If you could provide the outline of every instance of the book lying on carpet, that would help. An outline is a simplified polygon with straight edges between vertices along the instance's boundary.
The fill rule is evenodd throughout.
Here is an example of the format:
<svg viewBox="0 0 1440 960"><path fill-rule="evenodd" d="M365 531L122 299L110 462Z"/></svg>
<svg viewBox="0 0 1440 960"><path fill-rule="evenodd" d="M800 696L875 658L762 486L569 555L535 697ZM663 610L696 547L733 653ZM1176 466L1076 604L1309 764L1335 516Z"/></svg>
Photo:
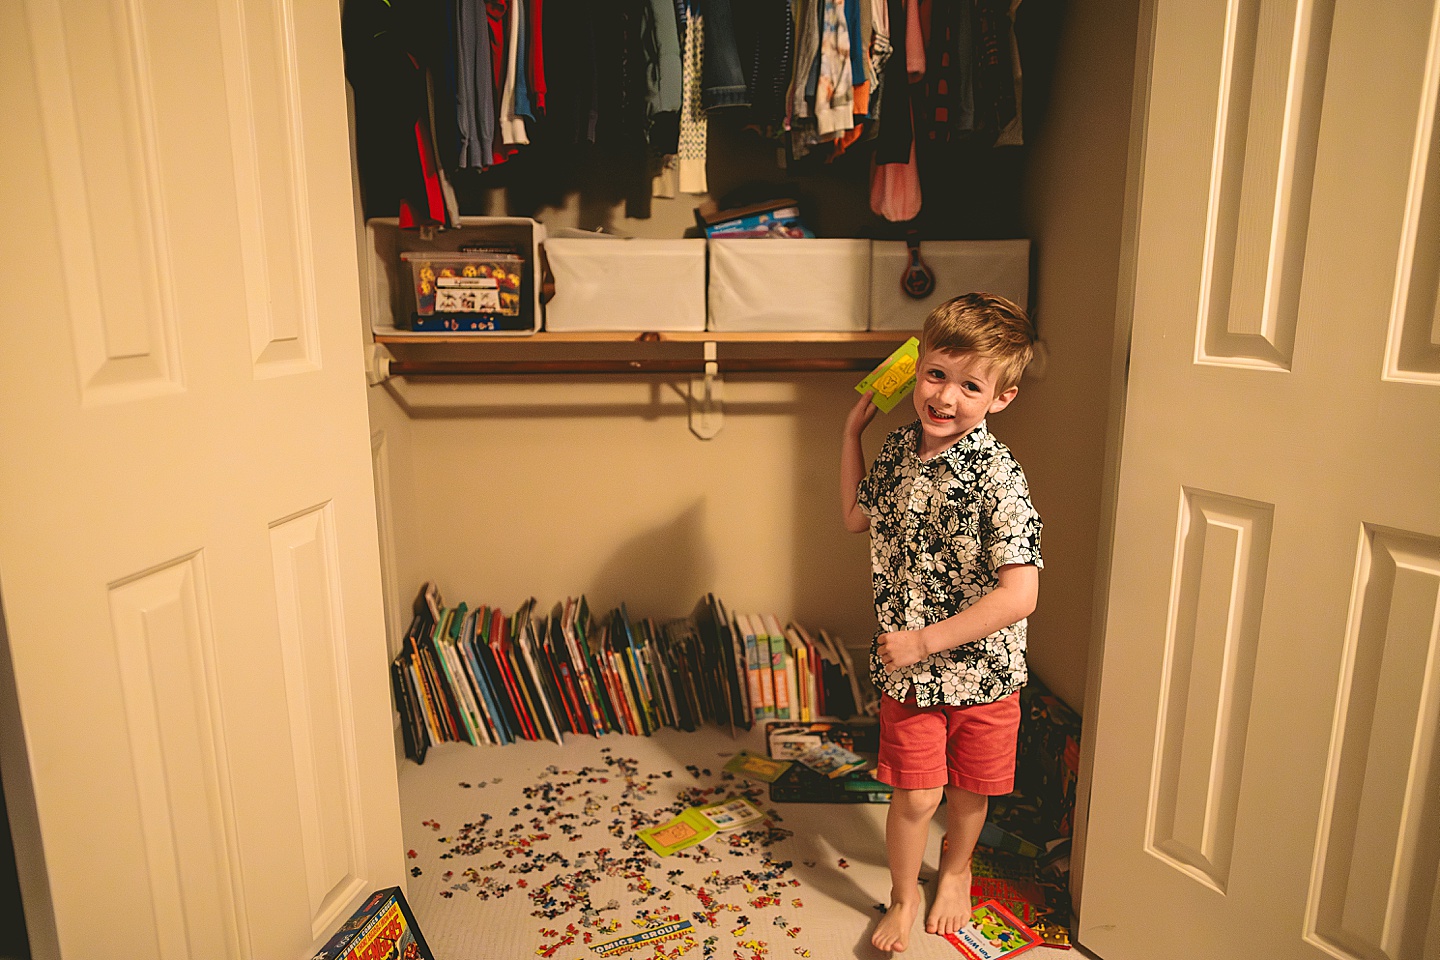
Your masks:
<svg viewBox="0 0 1440 960"><path fill-rule="evenodd" d="M390 887L372 893L311 960L431 960L435 959L399 887Z"/></svg>
<svg viewBox="0 0 1440 960"><path fill-rule="evenodd" d="M866 766L866 759L836 743L826 742L813 747L798 757L799 762L831 779L833 779Z"/></svg>
<svg viewBox="0 0 1440 960"><path fill-rule="evenodd" d="M700 814L715 826L717 831L728 831L763 821L766 814L745 797L735 797L725 801L697 808Z"/></svg>
<svg viewBox="0 0 1440 960"><path fill-rule="evenodd" d="M974 906L970 922L955 933L942 935L968 960L1000 960L1014 956L1041 944L1039 936L997 901L987 900Z"/></svg>
<svg viewBox="0 0 1440 960"><path fill-rule="evenodd" d="M718 832L716 825L696 808L689 808L665 823L640 829L636 833L646 845L658 855L664 857L697 844Z"/></svg>
<svg viewBox="0 0 1440 960"><path fill-rule="evenodd" d="M663 857L702 842L716 833L737 829L764 820L765 814L744 797L737 797L718 803L689 808L665 823L639 830L637 834L654 852Z"/></svg>
<svg viewBox="0 0 1440 960"><path fill-rule="evenodd" d="M793 765L793 761L774 759L749 753L745 751L740 751L726 763L723 769L735 774L767 783L773 783Z"/></svg>
<svg viewBox="0 0 1440 960"><path fill-rule="evenodd" d="M1072 921L1072 905L1065 873L1043 866L1038 859L990 848L977 847L972 862L973 877L972 895L1001 902L1041 936L1047 946L1064 949L1070 949L1070 925ZM1017 908L1016 900L1024 902L1025 906Z"/></svg>
<svg viewBox="0 0 1440 960"><path fill-rule="evenodd" d="M623 602L597 619L583 596L555 603L547 612L531 597L509 615L492 606L446 605L435 583L426 583L417 596L401 650L390 665L392 690L406 756L420 764L433 744L448 742L504 745L521 739L562 741L565 734L599 735L612 732L648 735L663 727L692 731L705 723L749 730L757 718L812 719L827 711L849 717L859 699L859 686L847 651L824 631L812 634L796 622L783 625L775 615L732 615L714 594L704 595L689 616L664 620L632 617Z"/></svg>

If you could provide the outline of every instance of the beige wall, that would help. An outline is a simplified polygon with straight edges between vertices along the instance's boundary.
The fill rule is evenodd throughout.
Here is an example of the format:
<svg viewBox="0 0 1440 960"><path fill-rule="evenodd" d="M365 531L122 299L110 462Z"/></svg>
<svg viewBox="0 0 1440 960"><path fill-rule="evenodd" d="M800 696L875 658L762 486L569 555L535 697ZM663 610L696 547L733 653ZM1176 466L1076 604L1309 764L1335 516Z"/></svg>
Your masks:
<svg viewBox="0 0 1440 960"><path fill-rule="evenodd" d="M996 420L996 432L1010 444L1027 471L1035 501L1046 523L1043 544L1046 563L1039 607L1031 620L1029 658L1032 669L1073 707L1082 708L1092 630L1097 563L1103 536L1106 433L1121 371L1114 370L1117 292L1139 0L1081 0L1070 4L1054 78L1053 97L1043 137L1034 142L1026 189L1026 216L1035 251L1036 279L1031 308L1050 353L1045 379L1024 385L1019 399Z"/></svg>
<svg viewBox="0 0 1440 960"><path fill-rule="evenodd" d="M623 600L634 616L686 615L703 592L714 591L734 609L771 611L836 633L852 646L865 647L873 630L866 538L845 533L838 522L837 440L856 376L837 374L725 378L725 425L717 438L702 442L687 430L683 380L660 378L405 383L371 389L372 421L391 437L389 486L408 501L394 510L394 552L405 606L423 578L437 579L448 601L497 604L508 611L530 594L546 604L583 592L598 613ZM1047 128L1033 146L1026 213L1037 256L1036 313L1051 354L1047 375L1024 384L1020 401L991 424L1024 463L1046 524L1041 606L1031 621L1031 661L1035 672L1076 708L1082 707L1098 547L1134 37L1136 0L1078 0L1070 5ZM636 236L680 236L697 198L656 201L650 220L627 220L616 207L609 226ZM594 214L571 197L566 206L536 212L549 226L594 225ZM873 456L887 428L903 423L903 408L871 427L866 453ZM505 198L496 193L489 212L505 213ZM852 186L863 204L864 184Z"/></svg>

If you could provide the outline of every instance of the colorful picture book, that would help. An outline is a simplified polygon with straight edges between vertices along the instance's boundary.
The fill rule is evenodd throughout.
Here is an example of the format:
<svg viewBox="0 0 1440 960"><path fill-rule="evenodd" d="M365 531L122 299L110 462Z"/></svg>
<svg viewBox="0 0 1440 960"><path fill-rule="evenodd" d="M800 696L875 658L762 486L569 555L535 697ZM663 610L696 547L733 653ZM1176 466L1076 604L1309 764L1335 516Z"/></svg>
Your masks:
<svg viewBox="0 0 1440 960"><path fill-rule="evenodd" d="M399 887L377 890L352 915L314 956L312 960L374 960L381 958L400 960L435 960Z"/></svg>
<svg viewBox="0 0 1440 960"><path fill-rule="evenodd" d="M492 606L447 605L432 582L419 591L400 652L390 664L392 690L407 757L421 763L432 745L445 742L504 745L521 739L563 741L564 735L651 734L662 726L691 731L706 723L749 730L757 719L813 720L824 715L849 717L860 701L859 683L848 652L823 630L813 634L797 623L783 624L774 614L733 614L711 593L701 598L689 616L667 620L632 617L624 603L597 617L583 596L555 603L547 612L531 597L508 614Z"/></svg>
<svg viewBox="0 0 1440 960"><path fill-rule="evenodd" d="M793 765L792 761L774 759L740 751L725 764L724 769L735 774L767 783L773 783L778 779Z"/></svg>
<svg viewBox="0 0 1440 960"><path fill-rule="evenodd" d="M663 857L697 844L717 833L736 829L763 821L766 815L746 798L736 797L722 802L686 809L666 823L641 829L636 833L654 852Z"/></svg>
<svg viewBox="0 0 1440 960"><path fill-rule="evenodd" d="M918 356L918 340L911 336L856 386L856 391L862 394L868 390L874 390L872 401L882 412L889 412L910 393L914 386Z"/></svg>
<svg viewBox="0 0 1440 960"><path fill-rule="evenodd" d="M699 812L698 808L689 808L666 823L638 830L637 834L648 847L661 857L668 856L680 850L696 845L718 832L714 823Z"/></svg>
<svg viewBox="0 0 1440 960"><path fill-rule="evenodd" d="M1040 944L1040 938L997 901L987 900L974 906L970 923L955 933L942 935L968 960L1000 960L1014 956Z"/></svg>
<svg viewBox="0 0 1440 960"><path fill-rule="evenodd" d="M797 759L811 769L832 779L866 766L866 759L833 742L826 742L812 747Z"/></svg>

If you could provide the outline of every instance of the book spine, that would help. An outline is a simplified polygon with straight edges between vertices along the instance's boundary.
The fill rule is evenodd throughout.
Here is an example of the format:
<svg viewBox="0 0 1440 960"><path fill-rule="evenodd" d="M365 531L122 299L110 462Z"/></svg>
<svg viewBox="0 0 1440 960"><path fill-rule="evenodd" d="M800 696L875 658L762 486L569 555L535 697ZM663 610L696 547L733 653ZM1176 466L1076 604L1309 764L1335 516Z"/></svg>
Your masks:
<svg viewBox="0 0 1440 960"><path fill-rule="evenodd" d="M424 762L418 745L420 733L415 727L415 716L404 676L404 664L397 658L391 662L392 693L394 697L396 711L400 721L405 757L418 762Z"/></svg>
<svg viewBox="0 0 1440 960"><path fill-rule="evenodd" d="M593 735L597 736L604 732L606 724L596 691L589 663L581 652L578 639L571 625L562 627L561 638L571 665L572 671Z"/></svg>
<svg viewBox="0 0 1440 960"><path fill-rule="evenodd" d="M628 656L620 651L611 651L612 669L617 677L617 683L621 688L631 735L640 735L648 733L644 726L644 722L635 696Z"/></svg>
<svg viewBox="0 0 1440 960"><path fill-rule="evenodd" d="M577 611L573 629L573 637L585 675L599 712L601 732L617 732L621 729L605 682L602 665L594 650L589 637L590 628Z"/></svg>
<svg viewBox="0 0 1440 960"><path fill-rule="evenodd" d="M514 713L507 688L494 654L486 640L477 637L476 652L489 689L496 716L504 732L504 743L512 742L522 735L518 719Z"/></svg>
<svg viewBox="0 0 1440 960"><path fill-rule="evenodd" d="M526 678L530 685L531 701L535 708L540 727L558 744L563 744L563 735L546 692L544 679L541 672L542 668L536 659L535 636L528 619L516 626L517 645L522 659L522 667L526 672Z"/></svg>
<svg viewBox="0 0 1440 960"><path fill-rule="evenodd" d="M460 670L466 681L467 691L474 713L476 726L488 743L502 743L484 693L482 677L474 660L467 636L451 641Z"/></svg>
<svg viewBox="0 0 1440 960"><path fill-rule="evenodd" d="M738 628L744 638L746 666L753 707L753 716L756 721L763 721L772 715L773 708L764 675L768 670L767 665L761 662L757 639L752 628L746 622Z"/></svg>
<svg viewBox="0 0 1440 960"><path fill-rule="evenodd" d="M483 660L478 651L479 639L473 629L459 644L481 708L493 739L498 744L508 744L510 740L493 694Z"/></svg>
<svg viewBox="0 0 1440 960"><path fill-rule="evenodd" d="M423 667L418 649L411 651L407 666L410 676L412 687L419 692L424 717L427 736L431 744L443 742L438 715Z"/></svg>
<svg viewBox="0 0 1440 960"><path fill-rule="evenodd" d="M492 642L492 651L505 683L507 693L522 734L526 739L533 740L540 739L529 712L524 694L515 667L503 625Z"/></svg>
<svg viewBox="0 0 1440 960"><path fill-rule="evenodd" d="M462 657L455 639L446 637L442 642L442 649L449 663L450 672L453 677L458 700L462 710L462 716L469 731L471 744L492 742L481 716L474 688L469 675L462 662Z"/></svg>
<svg viewBox="0 0 1440 960"><path fill-rule="evenodd" d="M790 698L791 681L787 655L785 649L783 636L772 635L767 628L767 637L769 644L774 687L775 715L777 719L791 719Z"/></svg>

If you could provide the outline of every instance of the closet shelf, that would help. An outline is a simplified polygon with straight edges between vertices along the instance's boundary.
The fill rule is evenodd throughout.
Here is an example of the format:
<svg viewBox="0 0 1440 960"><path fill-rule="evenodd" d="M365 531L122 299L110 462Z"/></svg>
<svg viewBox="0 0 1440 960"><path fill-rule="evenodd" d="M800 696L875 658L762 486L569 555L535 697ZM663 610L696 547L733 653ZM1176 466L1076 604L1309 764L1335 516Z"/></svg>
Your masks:
<svg viewBox="0 0 1440 960"><path fill-rule="evenodd" d="M387 375L411 378L439 377L579 375L755 374L871 371L911 334L907 331L810 332L629 332L595 331L514 335L383 332L375 331L376 346L388 352Z"/></svg>
<svg viewBox="0 0 1440 960"><path fill-rule="evenodd" d="M472 334L416 333L392 328L373 332L375 342L388 345L435 346L463 344L467 346L534 344L567 344L572 345L605 344L701 343L712 342L727 344L887 344L898 345L914 333L907 331L786 332L654 331L647 332L625 331L543 332L529 334Z"/></svg>

